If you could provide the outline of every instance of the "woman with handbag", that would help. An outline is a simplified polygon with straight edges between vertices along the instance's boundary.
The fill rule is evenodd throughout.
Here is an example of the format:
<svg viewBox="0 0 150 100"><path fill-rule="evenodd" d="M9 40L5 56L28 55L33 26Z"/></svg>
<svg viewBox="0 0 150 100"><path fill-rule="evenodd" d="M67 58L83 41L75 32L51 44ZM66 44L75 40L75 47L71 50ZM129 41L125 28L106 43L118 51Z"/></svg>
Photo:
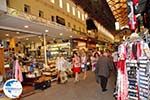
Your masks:
<svg viewBox="0 0 150 100"><path fill-rule="evenodd" d="M73 71L75 74L75 82L78 82L79 81L79 77L80 67L81 63L80 65L80 57L76 54L78 53L74 53L73 56L72 62L73 66Z"/></svg>

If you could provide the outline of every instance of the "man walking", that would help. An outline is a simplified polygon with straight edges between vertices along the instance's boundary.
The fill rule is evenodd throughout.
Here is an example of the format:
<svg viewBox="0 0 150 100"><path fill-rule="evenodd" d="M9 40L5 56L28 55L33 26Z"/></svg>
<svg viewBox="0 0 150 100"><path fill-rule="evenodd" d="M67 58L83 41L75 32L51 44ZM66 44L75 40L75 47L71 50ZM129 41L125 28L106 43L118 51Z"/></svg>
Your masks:
<svg viewBox="0 0 150 100"><path fill-rule="evenodd" d="M97 79L99 80L101 81L99 81L101 85L102 91L103 92L107 91L106 86L107 88L107 82L110 75L110 70L111 72L113 64L114 63L110 62L110 60L107 55L107 52L104 52L102 56L100 57L99 58L96 65L96 70L95 71Z"/></svg>

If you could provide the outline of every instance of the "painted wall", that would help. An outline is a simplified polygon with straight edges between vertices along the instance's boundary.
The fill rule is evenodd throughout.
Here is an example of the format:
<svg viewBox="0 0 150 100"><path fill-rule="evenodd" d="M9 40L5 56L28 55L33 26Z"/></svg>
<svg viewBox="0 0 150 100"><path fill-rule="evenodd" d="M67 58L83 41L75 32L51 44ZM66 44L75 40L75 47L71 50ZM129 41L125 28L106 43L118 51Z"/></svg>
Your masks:
<svg viewBox="0 0 150 100"><path fill-rule="evenodd" d="M39 10L43 11L44 13L44 18L48 20L51 20L51 16L59 16L65 19L65 23L68 28L68 21L70 24L71 28L74 28L74 24L76 26L76 30L79 30L79 26L80 27L82 32L86 32L86 24L85 20L86 19L82 20L83 13L85 15L85 13L81 8L76 6L71 0L62 0L63 2L63 8L60 8L59 5L59 0L54 0L55 2L56 3L52 3L51 0L9 0L9 7L12 8L16 9L23 12L24 10L24 4L26 4L30 6L31 12L30 14L37 16L39 16ZM67 12L67 3L69 3L70 12ZM73 15L72 7L74 7L76 10L75 15ZM79 20L78 15L78 11L79 11L81 12L80 17L81 17ZM85 18L85 16L83 17Z"/></svg>

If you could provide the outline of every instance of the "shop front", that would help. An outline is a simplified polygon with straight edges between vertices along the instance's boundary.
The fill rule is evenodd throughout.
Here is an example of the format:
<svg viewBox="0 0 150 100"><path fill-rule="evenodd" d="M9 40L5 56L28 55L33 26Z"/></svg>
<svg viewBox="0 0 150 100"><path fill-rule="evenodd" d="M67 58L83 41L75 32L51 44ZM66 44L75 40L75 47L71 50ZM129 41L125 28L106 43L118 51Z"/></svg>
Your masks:
<svg viewBox="0 0 150 100"><path fill-rule="evenodd" d="M19 69L22 74L22 79L19 81L22 83L23 87L23 95L33 90L38 89L44 89L50 87L51 83L51 81L56 80L57 76L57 70L55 62L57 57L59 54L63 54L66 58L71 55L71 45L70 41L64 42L66 39L69 40L72 38L76 38L80 36L69 29L62 25L57 24L55 23L51 23L50 21L31 15L26 14L21 12L19 12L13 9L9 9L8 11L9 15L5 14L0 16L1 20L0 21L0 57L3 57L0 61L0 73L3 78L2 77L1 83L3 83L7 80L13 78L17 78L15 77L14 76L14 69L16 66L12 63L19 63L20 67ZM16 14L12 13L16 11ZM16 58L18 61L20 62L16 62ZM57 43L55 42L58 41ZM1 89L2 91L2 86Z"/></svg>

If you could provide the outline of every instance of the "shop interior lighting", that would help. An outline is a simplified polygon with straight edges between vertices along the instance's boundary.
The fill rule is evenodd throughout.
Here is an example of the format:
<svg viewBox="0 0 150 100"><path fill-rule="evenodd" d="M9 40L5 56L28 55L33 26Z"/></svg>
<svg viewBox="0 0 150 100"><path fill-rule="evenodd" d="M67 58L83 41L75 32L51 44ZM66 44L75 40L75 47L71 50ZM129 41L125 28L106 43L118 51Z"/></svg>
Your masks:
<svg viewBox="0 0 150 100"><path fill-rule="evenodd" d="M123 36L123 40L127 39L126 38L126 36Z"/></svg>
<svg viewBox="0 0 150 100"><path fill-rule="evenodd" d="M41 38L41 36L38 36L38 38Z"/></svg>
<svg viewBox="0 0 150 100"><path fill-rule="evenodd" d="M26 38L26 40L29 40L29 38Z"/></svg>
<svg viewBox="0 0 150 100"><path fill-rule="evenodd" d="M26 28L29 28L29 26L27 25L23 26Z"/></svg>
<svg viewBox="0 0 150 100"><path fill-rule="evenodd" d="M80 39L83 39L83 37L80 37Z"/></svg>
<svg viewBox="0 0 150 100"><path fill-rule="evenodd" d="M69 37L72 38L72 36Z"/></svg>
<svg viewBox="0 0 150 100"><path fill-rule="evenodd" d="M62 34L64 33L60 33L60 36L64 35Z"/></svg>
<svg viewBox="0 0 150 100"><path fill-rule="evenodd" d="M16 34L20 34L20 32L16 32Z"/></svg>
<svg viewBox="0 0 150 100"><path fill-rule="evenodd" d="M11 40L7 39L5 40L8 42Z"/></svg>
<svg viewBox="0 0 150 100"><path fill-rule="evenodd" d="M9 35L10 34L6 34L7 38Z"/></svg>
<svg viewBox="0 0 150 100"><path fill-rule="evenodd" d="M46 33L50 31L46 29L45 31Z"/></svg>

